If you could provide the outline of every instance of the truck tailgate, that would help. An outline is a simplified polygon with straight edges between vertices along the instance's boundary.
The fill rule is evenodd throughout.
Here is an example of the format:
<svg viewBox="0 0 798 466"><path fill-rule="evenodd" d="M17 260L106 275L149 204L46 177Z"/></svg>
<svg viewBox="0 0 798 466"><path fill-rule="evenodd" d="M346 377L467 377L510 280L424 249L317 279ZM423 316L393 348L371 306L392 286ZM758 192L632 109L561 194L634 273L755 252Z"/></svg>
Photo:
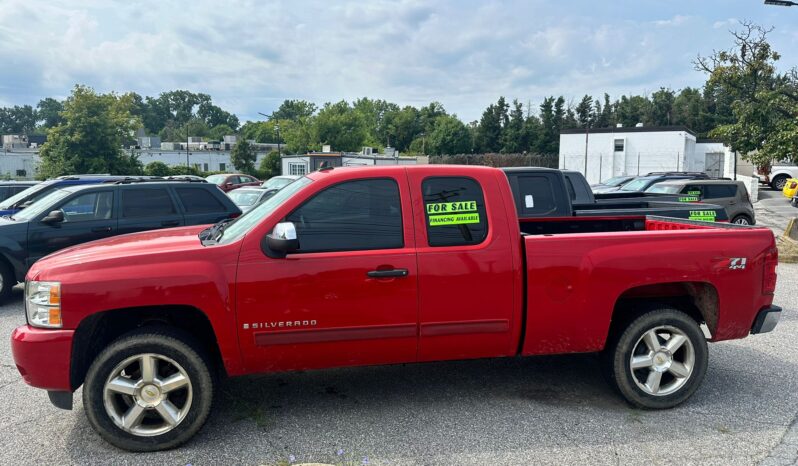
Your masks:
<svg viewBox="0 0 798 466"><path fill-rule="evenodd" d="M522 354L544 354L597 351L603 349L615 306L619 299L647 293L676 293L679 288L696 290L704 305L713 310L716 322L708 322L713 341L737 338L747 335L758 310L772 302L772 295L763 293L762 286L765 256L776 246L773 235L769 229L648 217L643 231L523 236L526 264L527 308Z"/></svg>

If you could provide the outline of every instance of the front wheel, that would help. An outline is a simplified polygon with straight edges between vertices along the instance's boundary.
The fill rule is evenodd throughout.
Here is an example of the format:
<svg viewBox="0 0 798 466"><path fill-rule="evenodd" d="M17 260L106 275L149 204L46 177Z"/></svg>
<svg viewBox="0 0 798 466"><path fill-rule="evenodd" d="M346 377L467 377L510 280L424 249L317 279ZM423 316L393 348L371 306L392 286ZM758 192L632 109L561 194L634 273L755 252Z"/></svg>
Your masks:
<svg viewBox="0 0 798 466"><path fill-rule="evenodd" d="M662 307L650 311L635 319L610 343L605 351L605 364L610 379L627 401L640 408L655 409L665 409L674 407L688 399L700 385L705 374L708 362L708 352L706 340L700 328L694 319L679 310L667 307Z"/></svg>
<svg viewBox="0 0 798 466"><path fill-rule="evenodd" d="M782 191L789 177L784 175L779 175L774 178L771 183L771 187L775 190L778 191Z"/></svg>
<svg viewBox="0 0 798 466"><path fill-rule="evenodd" d="M732 221L732 223L742 225L752 225L753 223L752 219L746 215L740 215L736 216Z"/></svg>
<svg viewBox="0 0 798 466"><path fill-rule="evenodd" d="M9 265L3 261L0 261L0 304L10 298L12 293L12 289L17 283L13 271Z"/></svg>
<svg viewBox="0 0 798 466"><path fill-rule="evenodd" d="M114 342L101 352L89 369L83 391L84 408L91 425L105 440L117 447L132 451L157 451L176 447L189 439L202 427L210 411L213 395L213 381L206 360L188 336L165 329L149 330L145 328L122 337Z"/></svg>

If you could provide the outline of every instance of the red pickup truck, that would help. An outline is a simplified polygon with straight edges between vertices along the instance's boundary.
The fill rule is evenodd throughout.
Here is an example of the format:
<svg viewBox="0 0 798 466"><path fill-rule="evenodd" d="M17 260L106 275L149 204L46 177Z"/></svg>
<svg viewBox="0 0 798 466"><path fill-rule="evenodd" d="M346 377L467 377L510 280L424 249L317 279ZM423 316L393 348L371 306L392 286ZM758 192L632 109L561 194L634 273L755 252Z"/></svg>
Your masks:
<svg viewBox="0 0 798 466"><path fill-rule="evenodd" d="M483 167L442 166L386 167L324 169L297 180L248 213L231 223L130 234L62 250L37 262L28 273L25 286L27 324L13 331L12 346L16 364L26 383L46 390L55 406L71 409L73 392L83 384L83 405L92 426L109 442L124 449L143 451L175 447L197 433L208 415L219 376L332 367L600 351L605 369L622 396L639 408L670 408L686 400L700 385L708 364L707 341L737 339L774 329L782 310L771 304L776 282L777 253L772 232L763 228L648 217L632 231L523 235L515 204L534 205L552 194L529 187L518 200L502 170ZM593 218L566 217L553 221L596 222Z"/></svg>

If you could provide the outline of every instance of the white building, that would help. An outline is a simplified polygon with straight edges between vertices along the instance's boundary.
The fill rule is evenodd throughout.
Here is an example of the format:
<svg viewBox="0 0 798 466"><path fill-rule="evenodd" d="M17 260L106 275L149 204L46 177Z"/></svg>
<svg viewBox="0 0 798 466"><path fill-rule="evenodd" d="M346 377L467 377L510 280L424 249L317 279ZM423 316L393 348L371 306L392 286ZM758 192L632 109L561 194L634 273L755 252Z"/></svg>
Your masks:
<svg viewBox="0 0 798 466"><path fill-rule="evenodd" d="M370 148L366 148L360 153L332 152L329 146L325 146L321 152L311 152L301 155L281 155L281 171L283 175L303 175L317 170L323 166L341 167L352 166L397 165L414 165L418 163L417 157L402 157L392 148L386 148L386 152L394 155L377 154Z"/></svg>
<svg viewBox="0 0 798 466"><path fill-rule="evenodd" d="M737 166L737 173L749 175L746 165L738 158L735 165L735 154L720 142L712 140L697 139L694 132L683 126L646 127L639 125L635 127L622 127L591 129L586 135L585 129L575 129L563 130L560 135L559 168L581 171L590 183L597 183L602 180L619 175L637 175L661 171L695 171L706 172L712 176L723 177L733 177ZM587 164L584 163L587 145Z"/></svg>

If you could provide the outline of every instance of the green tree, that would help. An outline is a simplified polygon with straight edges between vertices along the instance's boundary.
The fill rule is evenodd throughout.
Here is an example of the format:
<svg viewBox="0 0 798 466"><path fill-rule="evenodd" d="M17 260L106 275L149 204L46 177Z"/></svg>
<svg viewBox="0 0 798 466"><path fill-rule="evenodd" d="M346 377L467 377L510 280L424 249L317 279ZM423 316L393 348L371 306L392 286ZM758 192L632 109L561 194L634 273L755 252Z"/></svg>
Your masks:
<svg viewBox="0 0 798 466"><path fill-rule="evenodd" d="M661 88L652 94L651 100L651 104L649 108L649 114L647 118L647 123L657 126L671 125L674 121L674 111L673 107L675 102L675 94L672 89Z"/></svg>
<svg viewBox="0 0 798 466"><path fill-rule="evenodd" d="M49 130L47 142L43 145L40 154L41 159L40 176L49 177L78 173L141 174L141 164L135 154L128 154L122 150L123 143L130 139L136 128L140 127L140 121L131 114L132 100L131 95L98 94L91 88L83 86L76 86L64 104L64 109L62 113L63 122Z"/></svg>
<svg viewBox="0 0 798 466"><path fill-rule="evenodd" d="M685 126L698 132L704 134L712 128L712 123L706 108L706 104L701 91L698 89L687 87L679 92L675 97L673 105L672 123Z"/></svg>
<svg viewBox="0 0 798 466"><path fill-rule="evenodd" d="M720 138L734 150L743 153L746 158L761 166L768 165L777 160L790 160L798 163L798 69L794 68L783 74L777 72L775 64L781 56L772 49L766 37L770 30L749 22L741 22L741 29L732 32L735 47L728 51L717 52L709 57L699 57L695 66L709 75L707 86L719 89L733 99L731 107L734 120L730 123L719 126L710 132L711 136Z"/></svg>
<svg viewBox="0 0 798 466"><path fill-rule="evenodd" d="M274 176L277 176L281 174L281 159L280 154L276 151L270 151L261 161L259 168L259 175L260 179L265 180Z"/></svg>
<svg viewBox="0 0 798 466"><path fill-rule="evenodd" d="M154 161L147 164L144 169L144 174L151 176L169 176L172 174L172 170L169 166L164 163L160 161Z"/></svg>
<svg viewBox="0 0 798 466"><path fill-rule="evenodd" d="M32 106L27 105L22 106L6 107L0 108L0 134L33 134L36 130L36 123L37 119L36 112Z"/></svg>
<svg viewBox="0 0 798 466"><path fill-rule="evenodd" d="M400 151L407 151L415 138L423 132L418 109L411 106L406 106L399 111L390 113L386 117L386 138L388 143Z"/></svg>
<svg viewBox="0 0 798 466"><path fill-rule="evenodd" d="M217 141L222 141L225 135L231 135L236 134L233 128L226 124L220 124L213 127L208 131L208 136L210 140Z"/></svg>
<svg viewBox="0 0 798 466"><path fill-rule="evenodd" d="M359 151L364 145L367 135L366 126L362 116L358 113L344 100L334 104L326 103L313 120L313 128L314 142L321 144L330 144L334 150L345 151Z"/></svg>
<svg viewBox="0 0 798 466"><path fill-rule="evenodd" d="M60 114L64 110L63 102L57 100L49 97L39 101L36 108L37 121L42 121L41 127L48 129L57 125L63 122L63 119Z"/></svg>
<svg viewBox="0 0 798 466"><path fill-rule="evenodd" d="M288 121L281 123L280 131L281 137L284 141L286 146L283 150L288 153L298 154L305 153L312 149L318 149L321 147L314 141L314 123L315 117L303 117L296 121Z"/></svg>
<svg viewBox="0 0 798 466"><path fill-rule="evenodd" d="M477 140L475 141L476 149L483 152L499 152L502 147L502 130L509 122L508 110L509 106L505 101L504 97L500 97L496 104L489 105L483 113L477 128Z"/></svg>
<svg viewBox="0 0 798 466"><path fill-rule="evenodd" d="M519 153L528 150L529 139L525 124L525 118L522 104L516 98L512 104L512 109L509 114L508 122L501 136L501 152L506 153Z"/></svg>
<svg viewBox="0 0 798 466"><path fill-rule="evenodd" d="M592 97L588 95L585 95L575 109L575 114L577 126L581 128L589 127L593 127L595 123L596 117L594 110L594 103Z"/></svg>
<svg viewBox="0 0 798 466"><path fill-rule="evenodd" d="M615 110L617 122L621 123L626 127L633 127L638 123L643 123L647 125L653 124L649 119L651 112L651 104L650 100L643 96L622 96L615 106Z"/></svg>
<svg viewBox="0 0 798 466"><path fill-rule="evenodd" d="M315 104L304 100L284 100L284 101L277 110L273 113L272 118L280 121L284 120L297 121L301 119L311 117L316 112L317 108Z"/></svg>
<svg viewBox="0 0 798 466"><path fill-rule="evenodd" d="M255 170L255 164L257 157L255 150L249 142L245 140L240 140L234 145L230 156L231 162L236 169L244 173L253 174Z"/></svg>
<svg viewBox="0 0 798 466"><path fill-rule="evenodd" d="M429 135L426 150L427 154L438 155L460 154L470 152L471 148L470 133L464 124L455 115L443 115L438 117L433 125L433 129Z"/></svg>

